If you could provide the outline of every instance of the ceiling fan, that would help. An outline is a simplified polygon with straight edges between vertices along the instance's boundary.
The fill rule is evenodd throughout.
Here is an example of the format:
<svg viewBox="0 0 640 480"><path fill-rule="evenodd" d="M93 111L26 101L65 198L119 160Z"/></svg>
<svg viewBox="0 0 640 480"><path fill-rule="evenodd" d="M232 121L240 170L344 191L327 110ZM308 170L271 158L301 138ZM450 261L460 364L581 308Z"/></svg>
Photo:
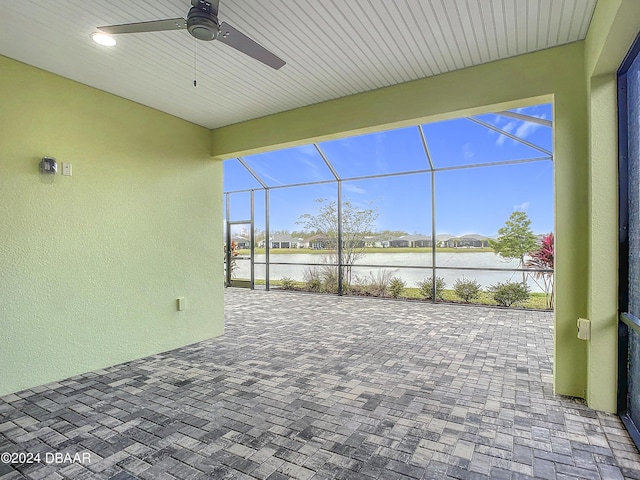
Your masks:
<svg viewBox="0 0 640 480"><path fill-rule="evenodd" d="M280 69L286 62L235 28L225 22L219 23L218 16L219 0L191 0L191 7L186 18L176 18L126 24L97 27L99 31L109 34L142 33L150 32L187 29L191 35L198 40L211 41L217 39L221 42L275 69Z"/></svg>

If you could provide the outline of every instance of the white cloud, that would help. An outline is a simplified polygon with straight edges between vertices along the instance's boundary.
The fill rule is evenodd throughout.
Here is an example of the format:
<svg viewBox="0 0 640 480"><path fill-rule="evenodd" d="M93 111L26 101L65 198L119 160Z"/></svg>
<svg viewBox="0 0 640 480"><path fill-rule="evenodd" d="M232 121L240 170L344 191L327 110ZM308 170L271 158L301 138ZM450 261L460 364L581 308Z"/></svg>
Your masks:
<svg viewBox="0 0 640 480"><path fill-rule="evenodd" d="M386 143L387 142L386 138L387 136L383 134L375 135L375 163L378 171L387 171L387 163L385 159Z"/></svg>
<svg viewBox="0 0 640 480"><path fill-rule="evenodd" d="M529 208L530 204L530 202L526 201L521 204L517 205L514 205L513 210L516 211L525 211Z"/></svg>
<svg viewBox="0 0 640 480"><path fill-rule="evenodd" d="M510 121L510 122L503 126L501 129L506 132L511 133L516 126L516 122ZM500 134L497 139L496 141L496 145L501 146L505 143L504 142L509 138L507 136Z"/></svg>
<svg viewBox="0 0 640 480"><path fill-rule="evenodd" d="M263 181L267 180L267 184L271 183L275 185L280 185L281 183L278 179L266 172L266 170L258 169L254 166L253 168L256 173Z"/></svg>
<svg viewBox="0 0 640 480"><path fill-rule="evenodd" d="M463 155L466 160L473 158L475 156L475 152L471 149L469 142L462 145L462 147Z"/></svg>
<svg viewBox="0 0 640 480"><path fill-rule="evenodd" d="M523 122L517 129L514 134L520 138L525 139L541 126L540 124L529 122Z"/></svg>
<svg viewBox="0 0 640 480"><path fill-rule="evenodd" d="M541 125L537 123L529 122L518 122L520 123L511 121L501 129L516 136L524 140L536 131ZM504 135L499 135L496 141L496 145L502 146L508 138L508 137ZM517 143L516 140L511 139L512 142Z"/></svg>
<svg viewBox="0 0 640 480"><path fill-rule="evenodd" d="M360 194L366 194L366 190L356 185L351 184L347 183L343 183L342 187L344 191Z"/></svg>
<svg viewBox="0 0 640 480"><path fill-rule="evenodd" d="M509 119L503 116L493 114L493 122L490 122L495 126L500 127L504 124L509 122Z"/></svg>
<svg viewBox="0 0 640 480"><path fill-rule="evenodd" d="M318 155L317 151L314 145L312 144L306 144L308 145L303 145L297 148L298 153L314 158Z"/></svg>
<svg viewBox="0 0 640 480"><path fill-rule="evenodd" d="M516 125L516 122L514 121L509 121L507 124L502 127L502 131L503 130L510 133L512 132Z"/></svg>

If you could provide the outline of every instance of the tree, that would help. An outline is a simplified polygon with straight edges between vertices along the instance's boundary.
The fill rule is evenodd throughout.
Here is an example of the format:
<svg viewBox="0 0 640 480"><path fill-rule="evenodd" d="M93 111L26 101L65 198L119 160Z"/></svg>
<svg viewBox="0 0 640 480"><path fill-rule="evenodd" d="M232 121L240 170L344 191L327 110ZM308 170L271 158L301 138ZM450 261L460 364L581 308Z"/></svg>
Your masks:
<svg viewBox="0 0 640 480"><path fill-rule="evenodd" d="M542 270L551 270L549 271L539 271L531 274L535 282L544 289L547 308L553 308L553 297L554 241L554 236L552 232L543 237L537 249L529 253L529 258L526 263L526 267ZM542 279L542 285L537 281Z"/></svg>
<svg viewBox="0 0 640 480"><path fill-rule="evenodd" d="M368 204L368 208L359 208L348 200L342 202L342 257L339 263L345 266L343 280L349 283L351 279L351 267L364 254L365 242L365 237L370 234L379 215L377 209L371 207L371 203ZM301 215L296 223L302 226L305 231L314 231L325 235L330 249L338 251L338 200L316 199L318 206L316 213L308 213Z"/></svg>
<svg viewBox="0 0 640 480"><path fill-rule="evenodd" d="M523 268L525 263L525 256L530 252L535 250L538 245L537 239L530 228L531 222L526 213L521 211L514 211L506 222L504 227L498 229L498 237L496 240L490 239L489 242L495 253L506 259L519 259L519 268ZM522 283L526 285L526 275L524 271Z"/></svg>
<svg viewBox="0 0 640 480"><path fill-rule="evenodd" d="M266 237L265 230L260 229L255 227L254 232L254 240L256 245L260 245L262 243L266 243Z"/></svg>

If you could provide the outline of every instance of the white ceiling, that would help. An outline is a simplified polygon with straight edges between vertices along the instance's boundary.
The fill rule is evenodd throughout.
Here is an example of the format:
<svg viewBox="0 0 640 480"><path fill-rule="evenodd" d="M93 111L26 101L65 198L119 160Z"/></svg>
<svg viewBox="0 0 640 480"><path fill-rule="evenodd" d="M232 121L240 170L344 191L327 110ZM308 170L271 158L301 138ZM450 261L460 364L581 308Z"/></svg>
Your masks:
<svg viewBox="0 0 640 480"><path fill-rule="evenodd" d="M379 88L584 39L597 0L382 0L221 0L219 18L240 30L285 60L288 64L276 71L219 42L197 42L185 31L118 35L116 48L100 47L89 38L97 26L184 17L190 6L189 0L0 0L0 54L160 110L209 128L214 128L360 92ZM194 49L197 45L197 85L194 89Z"/></svg>

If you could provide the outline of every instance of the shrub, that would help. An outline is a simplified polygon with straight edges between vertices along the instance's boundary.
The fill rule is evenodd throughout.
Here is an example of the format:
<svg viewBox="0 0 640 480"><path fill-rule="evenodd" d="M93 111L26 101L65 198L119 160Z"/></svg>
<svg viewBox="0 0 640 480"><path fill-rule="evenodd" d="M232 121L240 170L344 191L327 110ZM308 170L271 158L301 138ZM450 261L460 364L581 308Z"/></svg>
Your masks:
<svg viewBox="0 0 640 480"><path fill-rule="evenodd" d="M349 295L358 296L371 296L371 293L367 286L352 282L352 283L344 287L345 293Z"/></svg>
<svg viewBox="0 0 640 480"><path fill-rule="evenodd" d="M322 257L320 265L305 269L303 274L307 289L314 292L333 293L338 293L338 267L334 266L334 265L338 260L335 254L331 254Z"/></svg>
<svg viewBox="0 0 640 480"><path fill-rule="evenodd" d="M474 280L469 280L464 278L460 279L457 279L454 284L454 290L455 294L465 302L469 303L473 300L478 298L480 294L481 290L480 284Z"/></svg>
<svg viewBox="0 0 640 480"><path fill-rule="evenodd" d="M366 278L364 278L354 275L351 282L345 286L345 293L350 295L363 296L371 296L371 292Z"/></svg>
<svg viewBox="0 0 640 480"><path fill-rule="evenodd" d="M425 299L432 299L433 287L433 283L432 278L428 278L420 282L417 283L419 290L420 295ZM443 300L443 294L446 284L444 278L440 277L436 277L436 299Z"/></svg>
<svg viewBox="0 0 640 480"><path fill-rule="evenodd" d="M318 278L314 278L309 280L306 282L306 287L308 291L315 292L320 292L322 288L322 281Z"/></svg>
<svg viewBox="0 0 640 480"><path fill-rule="evenodd" d="M494 285L490 286L488 290L496 302L501 306L509 307L516 304L525 302L529 299L530 295L529 287L524 283L507 281L503 283L499 282Z"/></svg>
<svg viewBox="0 0 640 480"><path fill-rule="evenodd" d="M367 288L371 295L380 297L385 296L389 287L392 277L393 271L382 269L377 271L375 276L371 271L369 275L370 280L368 281Z"/></svg>
<svg viewBox="0 0 640 480"><path fill-rule="evenodd" d="M292 279L289 277L282 277L280 281L281 288L285 290L294 290L296 286L296 282Z"/></svg>
<svg viewBox="0 0 640 480"><path fill-rule="evenodd" d="M322 289L322 281L320 272L315 268L306 268L303 274L304 277L306 290L313 292L320 292Z"/></svg>
<svg viewBox="0 0 640 480"><path fill-rule="evenodd" d="M397 277L393 277L389 282L388 291L390 296L394 298L398 298L404 290L406 283L401 279Z"/></svg>
<svg viewBox="0 0 640 480"><path fill-rule="evenodd" d="M321 266L322 288L323 292L334 293L338 293L338 271L337 267L327 266Z"/></svg>

